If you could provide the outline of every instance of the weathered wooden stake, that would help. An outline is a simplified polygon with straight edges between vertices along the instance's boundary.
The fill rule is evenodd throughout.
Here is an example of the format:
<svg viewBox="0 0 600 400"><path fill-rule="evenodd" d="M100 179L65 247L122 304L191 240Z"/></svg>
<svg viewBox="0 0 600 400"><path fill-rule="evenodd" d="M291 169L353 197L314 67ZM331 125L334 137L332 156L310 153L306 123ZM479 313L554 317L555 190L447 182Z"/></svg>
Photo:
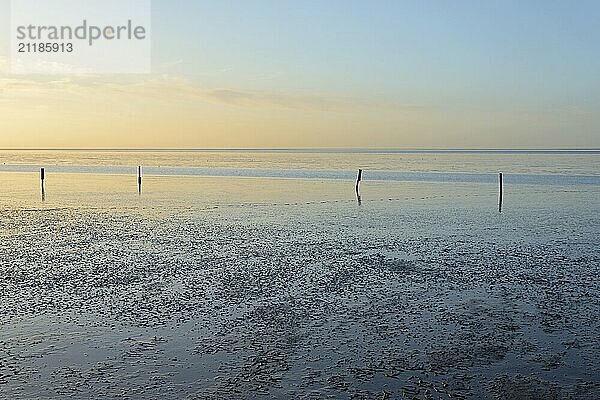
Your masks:
<svg viewBox="0 0 600 400"><path fill-rule="evenodd" d="M138 193L141 194L142 186L142 175L141 166L138 166Z"/></svg>
<svg viewBox="0 0 600 400"><path fill-rule="evenodd" d="M361 169L359 169L358 172L356 184L356 189L357 195L359 192L359 185L362 179L362 174L363 170Z"/></svg>
<svg viewBox="0 0 600 400"><path fill-rule="evenodd" d="M499 173L499 212L502 212L503 196L503 174L501 173Z"/></svg>
<svg viewBox="0 0 600 400"><path fill-rule="evenodd" d="M356 191L357 201L359 206L362 204L361 199L359 188L360 183L362 179L362 169L359 169L358 171L355 189Z"/></svg>
<svg viewBox="0 0 600 400"><path fill-rule="evenodd" d="M41 168L40 170L41 184L41 191L42 201L45 201L45 168Z"/></svg>

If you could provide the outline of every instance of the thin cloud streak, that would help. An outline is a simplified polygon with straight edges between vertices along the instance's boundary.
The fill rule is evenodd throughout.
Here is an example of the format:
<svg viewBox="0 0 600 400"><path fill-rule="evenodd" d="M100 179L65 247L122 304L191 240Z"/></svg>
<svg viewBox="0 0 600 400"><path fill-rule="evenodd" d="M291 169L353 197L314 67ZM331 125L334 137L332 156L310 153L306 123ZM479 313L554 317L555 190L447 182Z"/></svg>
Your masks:
<svg viewBox="0 0 600 400"><path fill-rule="evenodd" d="M164 101L178 100L194 102L199 101L241 108L278 108L326 112L351 112L360 109L372 108L401 111L413 111L423 107L401 105L390 102L314 94L256 91L233 88L204 88L197 86L182 78L167 76L136 82L118 83L97 81L98 77L76 77L70 78L48 80L16 78L10 77L0 78L0 96L17 98L22 96L27 97L32 94L49 96L53 94L62 98L68 94L76 96L91 96L111 94L118 96L127 96Z"/></svg>

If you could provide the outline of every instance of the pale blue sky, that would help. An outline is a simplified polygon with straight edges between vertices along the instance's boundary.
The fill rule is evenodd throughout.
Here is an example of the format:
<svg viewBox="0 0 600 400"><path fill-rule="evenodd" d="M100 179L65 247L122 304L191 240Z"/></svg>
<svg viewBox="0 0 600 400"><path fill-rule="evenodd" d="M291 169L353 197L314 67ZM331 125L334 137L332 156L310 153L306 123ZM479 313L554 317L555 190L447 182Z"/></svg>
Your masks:
<svg viewBox="0 0 600 400"><path fill-rule="evenodd" d="M283 87L372 93L400 97L431 99L446 95L476 99L521 99L529 101L542 97L568 103L576 96L582 101L597 100L600 83L596 72L600 70L600 2L596 1L373 1L154 1L154 33L156 62L183 61L180 72L220 85L238 85Z"/></svg>
<svg viewBox="0 0 600 400"><path fill-rule="evenodd" d="M429 110L441 121L449 114L473 118L473 126L490 140L475 142L474 146L497 147L600 147L600 29L600 1L373 1L311 0L295 1L255 0L251 1L153 0L153 62L155 74L182 78L202 88L224 88L255 93L312 94L374 104L394 104L401 107ZM500 129L484 130L493 120L513 117L514 123L506 125L508 140L498 140L491 136L505 133ZM439 147L465 146L465 138L453 142L460 134L449 137L440 136ZM7 26L7 0L0 0L0 24ZM527 125L532 119L548 121L534 129ZM7 55L6 39L0 46L0 55ZM389 132L381 145L391 145ZM457 131L471 125L466 123L454 126ZM445 129L442 122L428 129ZM423 145L435 145L434 137ZM530 135L531 140L522 140L522 135Z"/></svg>

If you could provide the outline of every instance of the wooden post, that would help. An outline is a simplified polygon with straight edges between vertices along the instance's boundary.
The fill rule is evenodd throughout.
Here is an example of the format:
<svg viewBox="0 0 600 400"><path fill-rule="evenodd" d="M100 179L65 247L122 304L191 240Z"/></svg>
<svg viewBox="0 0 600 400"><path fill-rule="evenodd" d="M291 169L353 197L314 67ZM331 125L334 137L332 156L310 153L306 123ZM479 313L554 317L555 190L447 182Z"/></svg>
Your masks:
<svg viewBox="0 0 600 400"><path fill-rule="evenodd" d="M138 166L138 193L141 194L142 186L142 175L141 166Z"/></svg>
<svg viewBox="0 0 600 400"><path fill-rule="evenodd" d="M503 174L501 173L499 173L499 212L502 212L503 196Z"/></svg>
<svg viewBox="0 0 600 400"><path fill-rule="evenodd" d="M362 179L362 169L359 169L358 171L355 189L356 191L357 201L359 206L362 204L361 199L359 188L360 183Z"/></svg>
<svg viewBox="0 0 600 400"><path fill-rule="evenodd" d="M41 186L41 191L42 201L45 201L45 168L41 168L40 170Z"/></svg>
<svg viewBox="0 0 600 400"><path fill-rule="evenodd" d="M356 184L356 189L357 195L359 192L359 185L362 179L362 174L363 170L361 169L359 169L358 172Z"/></svg>

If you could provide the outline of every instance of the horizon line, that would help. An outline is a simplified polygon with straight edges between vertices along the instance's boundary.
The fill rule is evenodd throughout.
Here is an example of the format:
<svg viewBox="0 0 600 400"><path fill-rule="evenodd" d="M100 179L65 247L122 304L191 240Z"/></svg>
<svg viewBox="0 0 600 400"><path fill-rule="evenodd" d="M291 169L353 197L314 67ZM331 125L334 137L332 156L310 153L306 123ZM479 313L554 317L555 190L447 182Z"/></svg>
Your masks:
<svg viewBox="0 0 600 400"><path fill-rule="evenodd" d="M135 152L150 152L154 151L161 152L171 151L176 152L249 152L253 151L260 152L312 152L413 152L426 151L453 152L463 151L466 152L537 152L560 151L585 152L596 152L600 151L600 147L550 147L546 148L536 147L491 148L475 147L471 148L465 147L450 148L424 147L369 147L365 148L359 147L305 147L291 148L286 147L242 148L206 148L184 147L182 148L174 147L68 147L0 147L0 151L75 151L124 152L128 151Z"/></svg>

